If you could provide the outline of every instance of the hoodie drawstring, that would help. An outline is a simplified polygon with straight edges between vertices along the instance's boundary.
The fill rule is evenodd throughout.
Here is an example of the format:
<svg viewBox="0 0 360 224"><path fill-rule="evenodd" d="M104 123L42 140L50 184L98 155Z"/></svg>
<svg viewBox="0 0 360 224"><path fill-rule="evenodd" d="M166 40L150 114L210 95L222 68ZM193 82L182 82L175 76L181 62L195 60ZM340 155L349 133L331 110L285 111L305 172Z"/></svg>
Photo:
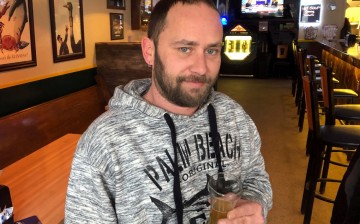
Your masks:
<svg viewBox="0 0 360 224"><path fill-rule="evenodd" d="M177 218L178 224L182 224L183 222L183 207L181 190L180 183L180 178L178 164L177 148L176 143L176 133L175 126L172 119L169 114L165 113L164 117L170 129L171 133L172 142L174 153L174 162L173 166L174 170L174 180L173 191L176 209Z"/></svg>
<svg viewBox="0 0 360 224"><path fill-rule="evenodd" d="M211 139L212 137L213 145L214 149L216 158L218 165L218 172L223 172L223 169L221 163L221 158L219 146L219 136L216 119L216 115L214 107L210 104L208 106L208 117L210 125Z"/></svg>
<svg viewBox="0 0 360 224"><path fill-rule="evenodd" d="M174 153L174 162L173 166L174 170L174 180L173 191L176 209L177 220L178 224L183 224L183 206L181 189L180 184L180 177L178 163L177 147L176 138L176 131L174 123L172 119L169 114L165 113L164 117L170 129L171 133L172 142ZM211 136L215 153L216 159L218 166L218 172L224 172L221 164L221 157L219 143L219 135L217 127L215 108L209 103L208 108L208 116L210 127Z"/></svg>

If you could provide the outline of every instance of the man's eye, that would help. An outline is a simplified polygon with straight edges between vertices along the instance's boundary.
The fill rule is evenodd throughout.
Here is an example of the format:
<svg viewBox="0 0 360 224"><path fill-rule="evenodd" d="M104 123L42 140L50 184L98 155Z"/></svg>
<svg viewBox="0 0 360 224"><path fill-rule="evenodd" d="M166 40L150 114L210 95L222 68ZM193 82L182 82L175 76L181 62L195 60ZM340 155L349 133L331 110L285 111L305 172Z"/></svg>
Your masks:
<svg viewBox="0 0 360 224"><path fill-rule="evenodd" d="M190 52L190 48L186 47L180 47L179 50L183 53L189 53Z"/></svg>
<svg viewBox="0 0 360 224"><path fill-rule="evenodd" d="M207 52L208 54L213 55L217 54L219 51L216 49L208 49Z"/></svg>

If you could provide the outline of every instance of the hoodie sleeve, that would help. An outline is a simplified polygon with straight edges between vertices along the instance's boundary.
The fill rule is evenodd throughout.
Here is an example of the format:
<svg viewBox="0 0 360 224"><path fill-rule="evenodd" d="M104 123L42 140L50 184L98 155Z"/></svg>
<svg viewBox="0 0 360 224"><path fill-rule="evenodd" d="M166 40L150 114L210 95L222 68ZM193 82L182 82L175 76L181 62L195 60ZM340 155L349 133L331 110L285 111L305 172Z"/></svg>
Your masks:
<svg viewBox="0 0 360 224"><path fill-rule="evenodd" d="M73 161L68 186L65 207L65 223L117 223L117 218L114 206L114 200L112 194L114 192L112 178L108 177L102 172L103 162L109 158L102 158L102 154L95 155L99 150L97 147L98 143L83 136L80 141L76 152Z"/></svg>
<svg viewBox="0 0 360 224"><path fill-rule="evenodd" d="M244 148L243 156L246 160L245 164L242 171L242 175L244 176L243 185L243 193L242 197L245 199L257 202L261 204L263 208L263 213L265 220L268 213L272 206L272 190L271 185L269 180L269 176L265 169L265 164L260 150L261 146L261 140L258 132L256 127L254 123L246 113L246 115L248 122L249 146L250 147Z"/></svg>

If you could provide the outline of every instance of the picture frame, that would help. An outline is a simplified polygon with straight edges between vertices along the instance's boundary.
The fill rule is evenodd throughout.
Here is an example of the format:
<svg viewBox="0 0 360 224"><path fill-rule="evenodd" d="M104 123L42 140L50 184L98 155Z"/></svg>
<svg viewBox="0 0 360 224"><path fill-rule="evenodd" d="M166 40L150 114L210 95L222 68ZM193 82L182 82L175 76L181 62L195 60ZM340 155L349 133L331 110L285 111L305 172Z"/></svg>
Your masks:
<svg viewBox="0 0 360 224"><path fill-rule="evenodd" d="M110 9L116 9L125 10L125 0L107 0L107 8Z"/></svg>
<svg viewBox="0 0 360 224"><path fill-rule="evenodd" d="M124 39L124 15L121 13L110 13L110 28L111 40L117 40Z"/></svg>
<svg viewBox="0 0 360 224"><path fill-rule="evenodd" d="M50 0L50 13L51 33L52 41L53 59L54 63L70 60L76 59L85 58L85 42L84 35L83 12L83 4L82 0L68 0L65 4L64 1Z"/></svg>
<svg viewBox="0 0 360 224"><path fill-rule="evenodd" d="M141 30L146 31L148 27L148 24L151 13L153 6L153 1L151 0L133 0L131 3L131 29L134 30Z"/></svg>
<svg viewBox="0 0 360 224"><path fill-rule="evenodd" d="M0 72L34 66L37 65L36 55L35 38L34 31L33 8L32 0L23 0L19 5L8 1L4 4L0 6L0 11L1 15L0 22L0 37L2 43L0 47Z"/></svg>
<svg viewBox="0 0 360 224"><path fill-rule="evenodd" d="M152 0L141 0L140 3L140 24L141 30L142 30L146 31L148 27L148 24L152 10L153 4Z"/></svg>

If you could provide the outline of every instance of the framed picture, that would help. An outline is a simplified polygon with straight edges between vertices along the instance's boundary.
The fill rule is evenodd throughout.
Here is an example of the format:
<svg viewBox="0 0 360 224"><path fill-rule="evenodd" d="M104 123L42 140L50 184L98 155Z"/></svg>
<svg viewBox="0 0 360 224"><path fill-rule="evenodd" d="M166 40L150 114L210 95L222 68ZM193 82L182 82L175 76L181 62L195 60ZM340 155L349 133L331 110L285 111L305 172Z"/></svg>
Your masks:
<svg viewBox="0 0 360 224"><path fill-rule="evenodd" d="M132 30L136 30L140 29L141 30L146 31L148 27L148 24L152 9L152 0L133 0L131 6L131 28Z"/></svg>
<svg viewBox="0 0 360 224"><path fill-rule="evenodd" d="M123 14L117 13L110 13L110 26L111 40L115 40L124 39L124 23L123 18L124 18Z"/></svg>
<svg viewBox="0 0 360 224"><path fill-rule="evenodd" d="M125 0L107 0L107 8L110 9L120 9L125 10Z"/></svg>
<svg viewBox="0 0 360 224"><path fill-rule="evenodd" d="M152 9L152 0L141 0L140 5L140 26L142 30L147 30L148 23L149 21Z"/></svg>
<svg viewBox="0 0 360 224"><path fill-rule="evenodd" d="M83 7L82 0L68 0L66 1L50 0L50 10L51 32L52 39L53 57L53 62L58 62L82 58L86 57L85 56L85 42L84 38L83 17Z"/></svg>
<svg viewBox="0 0 360 224"><path fill-rule="evenodd" d="M37 66L36 57L36 53L34 32L33 9L32 0L14 1L1 1L0 8L0 36L1 40L0 51L0 72L3 71L33 66Z"/></svg>

